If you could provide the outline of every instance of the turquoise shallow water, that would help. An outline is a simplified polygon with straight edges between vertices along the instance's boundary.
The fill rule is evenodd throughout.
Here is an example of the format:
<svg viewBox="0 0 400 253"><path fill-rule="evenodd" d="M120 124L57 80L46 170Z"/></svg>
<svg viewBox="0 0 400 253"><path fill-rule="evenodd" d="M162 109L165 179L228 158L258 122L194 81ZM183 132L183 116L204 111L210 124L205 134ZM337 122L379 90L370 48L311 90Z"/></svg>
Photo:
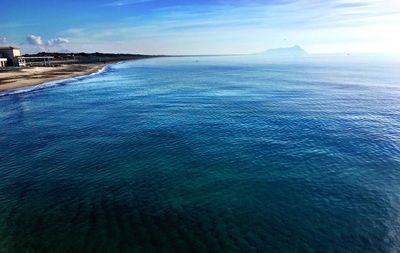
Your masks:
<svg viewBox="0 0 400 253"><path fill-rule="evenodd" d="M211 58L164 58L130 62L112 65L98 75L51 85L47 88L18 91L0 98L0 252L294 252L396 252L400 247L400 76L398 63L314 59L301 62L269 62L261 58L229 57Z"/></svg>

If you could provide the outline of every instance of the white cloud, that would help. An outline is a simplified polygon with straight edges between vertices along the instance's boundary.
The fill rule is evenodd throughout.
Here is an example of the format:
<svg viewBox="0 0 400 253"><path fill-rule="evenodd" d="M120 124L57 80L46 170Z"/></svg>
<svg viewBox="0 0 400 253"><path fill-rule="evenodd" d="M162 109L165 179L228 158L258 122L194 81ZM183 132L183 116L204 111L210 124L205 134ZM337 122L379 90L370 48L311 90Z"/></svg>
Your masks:
<svg viewBox="0 0 400 253"><path fill-rule="evenodd" d="M43 40L41 36L32 35L28 35L30 36L27 36L27 41L29 45L40 46L44 45L44 44Z"/></svg>
<svg viewBox="0 0 400 253"><path fill-rule="evenodd" d="M46 42L46 45L51 47L54 46L58 46L64 44L68 44L69 42L69 40L64 38L54 38L56 39L51 39Z"/></svg>
<svg viewBox="0 0 400 253"><path fill-rule="evenodd" d="M56 47L64 44L68 44L69 42L69 40L65 38L55 38L44 41L42 37L38 35L31 35L27 36L27 41L29 45L35 46L39 46Z"/></svg>
<svg viewBox="0 0 400 253"><path fill-rule="evenodd" d="M70 41L68 39L60 37L56 38L53 38L46 40L41 36L39 35L28 35L26 39L26 43L22 45L22 47L25 52L34 53L40 51L63 51L67 50L67 49L65 45L69 44Z"/></svg>
<svg viewBox="0 0 400 253"><path fill-rule="evenodd" d="M0 37L0 44L6 44L7 40L6 37Z"/></svg>

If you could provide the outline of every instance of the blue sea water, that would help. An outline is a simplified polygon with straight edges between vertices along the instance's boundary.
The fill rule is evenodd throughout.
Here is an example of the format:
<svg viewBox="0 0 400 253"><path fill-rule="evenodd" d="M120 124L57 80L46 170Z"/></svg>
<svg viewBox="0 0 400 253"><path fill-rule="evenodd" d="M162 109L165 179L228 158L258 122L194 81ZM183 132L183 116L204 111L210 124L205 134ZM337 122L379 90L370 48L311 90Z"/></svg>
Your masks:
<svg viewBox="0 0 400 253"><path fill-rule="evenodd" d="M4 93L0 98L0 252L20 253L25 252L232 252L400 252L400 62L335 59L331 60L319 59L272 62L260 57L161 58L113 64L101 73L89 77Z"/></svg>

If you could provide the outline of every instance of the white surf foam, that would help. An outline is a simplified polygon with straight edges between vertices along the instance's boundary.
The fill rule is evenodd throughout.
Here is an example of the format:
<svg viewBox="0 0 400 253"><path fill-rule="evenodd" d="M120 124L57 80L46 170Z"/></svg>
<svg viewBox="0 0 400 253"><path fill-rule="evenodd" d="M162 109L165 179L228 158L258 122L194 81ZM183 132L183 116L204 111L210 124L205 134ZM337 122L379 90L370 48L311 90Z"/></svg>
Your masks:
<svg viewBox="0 0 400 253"><path fill-rule="evenodd" d="M107 65L95 72L90 74L81 76L64 79L52 81L45 82L37 85L12 89L1 92L0 93L0 97L13 95L25 93L35 91L52 87L54 87L68 83L73 81L80 80L95 76L105 72L109 70L111 66Z"/></svg>

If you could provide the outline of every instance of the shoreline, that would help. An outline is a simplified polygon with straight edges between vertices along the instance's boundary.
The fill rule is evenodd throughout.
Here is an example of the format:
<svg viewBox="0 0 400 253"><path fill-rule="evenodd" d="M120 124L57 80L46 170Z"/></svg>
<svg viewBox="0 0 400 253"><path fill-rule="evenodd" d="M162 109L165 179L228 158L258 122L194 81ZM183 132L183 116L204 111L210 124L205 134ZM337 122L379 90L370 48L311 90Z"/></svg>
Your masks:
<svg viewBox="0 0 400 253"><path fill-rule="evenodd" d="M97 72L113 62L108 63L84 64L78 64L64 65L56 67L42 67L22 68L18 68L8 69L4 71L0 71L0 92L5 91L26 87L39 85L48 82L55 81L89 75Z"/></svg>

